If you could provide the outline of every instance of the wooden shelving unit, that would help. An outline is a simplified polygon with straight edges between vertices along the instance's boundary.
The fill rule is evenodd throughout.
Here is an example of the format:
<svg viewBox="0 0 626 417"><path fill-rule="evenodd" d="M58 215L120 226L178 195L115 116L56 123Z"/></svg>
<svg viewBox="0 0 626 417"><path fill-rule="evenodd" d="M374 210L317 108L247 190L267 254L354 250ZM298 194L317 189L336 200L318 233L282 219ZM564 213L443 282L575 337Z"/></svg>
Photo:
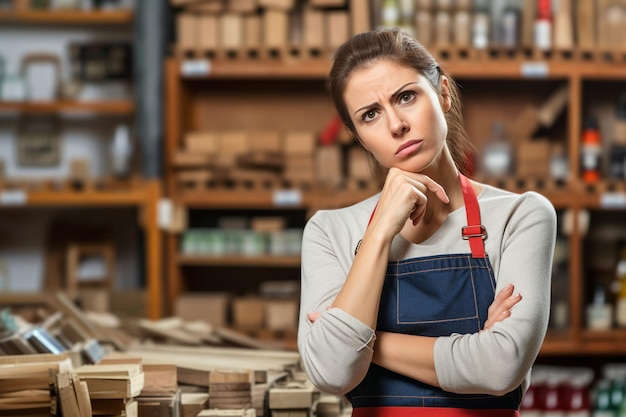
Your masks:
<svg viewBox="0 0 626 417"><path fill-rule="evenodd" d="M134 12L131 10L108 10L104 11L94 10L89 11L77 10L26 10L22 11L0 11L0 23L52 25L127 25L131 24L134 18Z"/></svg>
<svg viewBox="0 0 626 417"><path fill-rule="evenodd" d="M162 233L158 225L157 210L162 194L162 183L157 179L132 178L128 180L106 180L96 181L88 187L77 189L73 188L69 180L60 181L48 180L41 178L37 180L21 180L5 177L0 180L0 211L31 209L46 207L63 208L104 208L123 207L136 208L138 212L137 223L143 231L144 260L142 261L146 279L146 289L148 294L146 317L156 319L163 316L162 302L163 298L162 279ZM130 27L134 20L134 10L42 10L0 10L0 24L23 27L42 26L75 26L88 28L93 26ZM9 102L0 100L0 114L19 116L25 114L92 114L98 116L132 117L135 112L135 101L130 99L110 100L79 101L65 100ZM12 293L9 298L20 300L25 296Z"/></svg>
<svg viewBox="0 0 626 417"><path fill-rule="evenodd" d="M605 82L626 85L626 60L619 54L585 53L581 51L573 51L569 54L536 55L474 59L463 59L451 54L442 64L463 87L467 127L470 137L478 138L487 136L487 117L510 117L518 112L521 104L535 103L556 87L566 85L570 95L564 120L557 135L566 143L571 174L564 185L518 178L505 182L487 181L495 185L516 192L535 190L549 198L557 210L577 213L584 210L626 210L626 182L605 181L590 186L579 180L579 138L581 122L583 118L584 86L587 82ZM305 104L299 101L281 117L300 121L308 128L299 113L315 114L320 128L327 120L333 105L327 96L328 113L322 104L330 63L328 59L258 60L221 58L212 60L204 58L185 59L173 57L166 62L167 115L165 155L173 155L180 146L185 131L208 129L218 130L229 126L236 119L227 115L241 105L242 113L262 105L262 92L255 96L245 94L239 101L223 91L231 87L236 95L239 83L268 84L267 91L277 101L275 112L284 112L283 95L289 100L292 96L280 90L281 83L287 84L286 90L295 86L294 81L303 82L302 100L311 100ZM569 285L569 300L570 318L568 328L562 331L549 331L541 352L541 356L623 355L626 335L621 329L598 333L586 330L584 322L585 301L582 234L576 223L570 236ZM191 191L179 189L174 179L173 164L165 157L165 178L167 194L178 204L191 209L242 209L277 208L275 195L279 190L248 190L208 189ZM190 258L179 254L179 237L171 234L167 238L168 265L170 304L185 285L182 268L189 266L228 266L232 262L201 258ZM371 195L376 191L324 190L299 190L300 198L290 208L316 209L346 206ZM249 129L264 128L260 117L246 117ZM266 123L275 125L277 129L290 127L290 121L272 119ZM605 196L617 196L612 202L624 200L624 205L607 206ZM311 83L321 88L320 92L308 87ZM237 267L241 261L238 257L232 264ZM248 93L244 85L239 91ZM273 106L269 101L263 105Z"/></svg>
<svg viewBox="0 0 626 417"><path fill-rule="evenodd" d="M160 181L155 180L136 181L126 187L109 190L94 190L82 191L41 189L43 190L30 190L26 188L13 187L9 188L0 188L0 210L23 209L42 207L61 207L65 208L74 207L88 208L103 207L135 207L139 209L139 223L144 232L145 240L145 258L146 284L148 295L148 303L146 316L155 319L163 316L162 301L163 297L161 257L162 249L162 237L157 221L157 206L162 194Z"/></svg>
<svg viewBox="0 0 626 417"><path fill-rule="evenodd" d="M0 101L0 112L13 112L33 114L42 113L92 113L118 115L132 115L135 110L135 104L130 100L118 100L114 101L35 101L13 102Z"/></svg>

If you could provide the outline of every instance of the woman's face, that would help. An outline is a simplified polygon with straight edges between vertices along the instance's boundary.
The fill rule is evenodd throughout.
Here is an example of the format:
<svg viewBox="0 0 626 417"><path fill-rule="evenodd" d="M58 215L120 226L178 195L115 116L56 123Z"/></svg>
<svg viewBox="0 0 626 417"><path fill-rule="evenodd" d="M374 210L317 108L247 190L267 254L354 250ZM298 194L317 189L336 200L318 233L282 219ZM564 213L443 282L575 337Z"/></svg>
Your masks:
<svg viewBox="0 0 626 417"><path fill-rule="evenodd" d="M412 172L421 172L428 168L432 168L440 160L447 136L447 124L443 113L450 108L447 78L442 80L442 99L424 76L414 69L391 61L382 60L356 71L350 76L344 92L344 100L362 145L386 168L395 167Z"/></svg>

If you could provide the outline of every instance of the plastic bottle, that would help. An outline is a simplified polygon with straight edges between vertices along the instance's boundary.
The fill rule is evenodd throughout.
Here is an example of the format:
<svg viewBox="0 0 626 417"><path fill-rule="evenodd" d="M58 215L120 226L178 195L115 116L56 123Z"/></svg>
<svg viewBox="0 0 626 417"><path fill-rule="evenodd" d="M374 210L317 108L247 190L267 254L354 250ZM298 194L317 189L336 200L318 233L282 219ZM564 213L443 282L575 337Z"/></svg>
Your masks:
<svg viewBox="0 0 626 417"><path fill-rule="evenodd" d="M414 36L415 32L413 26L413 22L415 14L415 2L412 0L399 0L398 7L399 5L399 13L400 27L407 32Z"/></svg>
<svg viewBox="0 0 626 417"><path fill-rule="evenodd" d="M535 41L535 48L542 50L548 50L552 48L552 30L553 24L552 5L550 0L537 0L537 14L534 27Z"/></svg>
<svg viewBox="0 0 626 417"><path fill-rule="evenodd" d="M384 0L382 4L381 18L381 25L388 28L397 27L400 25L400 9L399 4L397 0Z"/></svg>
<svg viewBox="0 0 626 417"><path fill-rule="evenodd" d="M509 2L502 13L500 32L500 42L503 47L508 48L513 48L518 47L520 35L520 12L519 8Z"/></svg>
<svg viewBox="0 0 626 417"><path fill-rule="evenodd" d="M130 171L130 160L132 152L132 147L128 125L118 125L116 128L113 141L111 147L111 156L113 172L116 177L124 177L128 175Z"/></svg>
<svg viewBox="0 0 626 417"><path fill-rule="evenodd" d="M474 11L472 27L472 44L475 49L484 49L488 47L491 28L489 5L488 1L482 0L475 0L474 5Z"/></svg>
<svg viewBox="0 0 626 417"><path fill-rule="evenodd" d="M485 146L483 150L482 161L482 170L485 175L493 178L502 179L512 174L513 168L513 150L510 141L505 137L504 126L501 122L494 122L492 125L492 131L490 140Z"/></svg>
<svg viewBox="0 0 626 417"><path fill-rule="evenodd" d="M601 139L596 120L592 118L588 118L584 124L581 141L581 172L584 183L593 183L597 182L600 178Z"/></svg>

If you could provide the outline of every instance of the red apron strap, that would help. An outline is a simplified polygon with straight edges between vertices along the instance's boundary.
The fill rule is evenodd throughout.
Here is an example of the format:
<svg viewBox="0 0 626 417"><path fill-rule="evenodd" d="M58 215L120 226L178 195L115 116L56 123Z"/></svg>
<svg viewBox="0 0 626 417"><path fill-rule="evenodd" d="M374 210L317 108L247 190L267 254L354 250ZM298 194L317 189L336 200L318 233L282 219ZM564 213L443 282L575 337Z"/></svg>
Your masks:
<svg viewBox="0 0 626 417"><path fill-rule="evenodd" d="M477 197L469 179L459 172L459 175L462 187L467 219L467 226L462 228L462 238L469 241L473 258L485 258L486 256L484 244L484 240L486 237L486 229L481 223L479 206Z"/></svg>

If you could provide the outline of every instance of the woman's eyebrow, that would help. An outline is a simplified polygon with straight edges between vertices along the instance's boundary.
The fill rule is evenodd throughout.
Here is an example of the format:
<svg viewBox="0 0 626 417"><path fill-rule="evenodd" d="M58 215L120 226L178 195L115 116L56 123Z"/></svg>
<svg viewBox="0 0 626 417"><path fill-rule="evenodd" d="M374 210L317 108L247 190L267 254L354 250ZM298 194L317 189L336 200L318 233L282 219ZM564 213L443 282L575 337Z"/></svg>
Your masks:
<svg viewBox="0 0 626 417"><path fill-rule="evenodd" d="M391 96L393 98L400 94L405 87L412 84L419 84L415 81L411 81L399 87ZM353 115L355 115L359 112L363 110L371 107L377 104L377 101L373 103L369 104L360 108L355 111Z"/></svg>

